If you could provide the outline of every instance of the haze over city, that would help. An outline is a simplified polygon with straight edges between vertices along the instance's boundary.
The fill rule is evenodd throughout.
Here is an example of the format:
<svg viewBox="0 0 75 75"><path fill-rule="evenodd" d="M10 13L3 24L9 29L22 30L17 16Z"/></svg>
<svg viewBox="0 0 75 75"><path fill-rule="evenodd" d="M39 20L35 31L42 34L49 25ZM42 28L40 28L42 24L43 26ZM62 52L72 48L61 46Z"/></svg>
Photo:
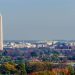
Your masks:
<svg viewBox="0 0 75 75"><path fill-rule="evenodd" d="M3 17L3 24L4 36L4 40L62 40L60 39L65 40L75 40L75 33L74 35L75 29L74 30L75 26L75 0L5 0L7 1L3 0L0 0L0 11Z"/></svg>
<svg viewBox="0 0 75 75"><path fill-rule="evenodd" d="M74 34L75 30L75 0L0 0L0 75L75 75L75 32Z"/></svg>

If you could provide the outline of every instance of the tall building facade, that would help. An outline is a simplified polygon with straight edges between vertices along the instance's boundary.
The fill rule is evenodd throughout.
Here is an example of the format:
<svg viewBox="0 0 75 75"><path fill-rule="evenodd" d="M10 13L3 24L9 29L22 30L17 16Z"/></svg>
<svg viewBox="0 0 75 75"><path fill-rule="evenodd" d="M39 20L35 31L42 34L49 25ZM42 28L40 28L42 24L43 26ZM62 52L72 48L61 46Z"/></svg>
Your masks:
<svg viewBox="0 0 75 75"><path fill-rule="evenodd" d="M2 22L2 16L0 14L0 51L3 50L3 33Z"/></svg>

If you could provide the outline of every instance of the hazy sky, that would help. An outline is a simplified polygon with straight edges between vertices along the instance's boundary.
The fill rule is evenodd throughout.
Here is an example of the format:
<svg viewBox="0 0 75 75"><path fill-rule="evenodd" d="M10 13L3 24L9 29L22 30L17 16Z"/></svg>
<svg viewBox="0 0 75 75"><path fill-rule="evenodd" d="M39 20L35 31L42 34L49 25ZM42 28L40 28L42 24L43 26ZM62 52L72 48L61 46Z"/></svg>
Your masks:
<svg viewBox="0 0 75 75"><path fill-rule="evenodd" d="M0 0L0 11L3 17L3 23L4 39L7 40L45 40L60 39L58 40L62 39L75 40L75 0Z"/></svg>

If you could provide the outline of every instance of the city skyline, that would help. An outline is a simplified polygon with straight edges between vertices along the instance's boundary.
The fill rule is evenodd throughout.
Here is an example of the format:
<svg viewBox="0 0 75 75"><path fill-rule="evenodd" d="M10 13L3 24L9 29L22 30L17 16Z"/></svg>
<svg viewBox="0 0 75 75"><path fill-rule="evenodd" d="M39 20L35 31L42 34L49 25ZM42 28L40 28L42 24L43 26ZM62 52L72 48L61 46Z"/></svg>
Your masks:
<svg viewBox="0 0 75 75"><path fill-rule="evenodd" d="M74 0L70 1L72 0L62 0L64 1L56 0L40 0L42 1L38 0L37 1L33 0L29 1L21 0L22 1L15 0L11 1L9 0L5 1L3 0L1 1L0 2L0 11L3 17L3 26L4 36L4 40L75 40L75 34L74 36L75 28L74 30L75 26L75 20L74 22L75 16L75 3L74 5L75 1Z"/></svg>

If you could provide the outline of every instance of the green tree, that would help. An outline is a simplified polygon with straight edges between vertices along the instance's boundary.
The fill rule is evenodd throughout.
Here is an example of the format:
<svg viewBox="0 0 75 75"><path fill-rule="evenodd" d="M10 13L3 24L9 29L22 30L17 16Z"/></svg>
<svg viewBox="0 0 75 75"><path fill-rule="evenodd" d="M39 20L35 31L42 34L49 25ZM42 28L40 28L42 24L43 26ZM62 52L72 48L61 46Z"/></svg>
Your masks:
<svg viewBox="0 0 75 75"><path fill-rule="evenodd" d="M21 63L22 64L18 64L16 67L18 72L18 75L27 75L26 69L25 68L25 64Z"/></svg>
<svg viewBox="0 0 75 75"><path fill-rule="evenodd" d="M35 52L31 52L31 56L33 57L37 57L37 53Z"/></svg>
<svg viewBox="0 0 75 75"><path fill-rule="evenodd" d="M9 75L13 73L14 75L16 71L16 68L14 64L13 65L9 63L4 63L5 64L2 64L1 68L2 68L4 72L5 70L6 75Z"/></svg>
<svg viewBox="0 0 75 75"><path fill-rule="evenodd" d="M74 68L70 65L69 64L68 69L70 73L70 75L75 75L75 73Z"/></svg>

